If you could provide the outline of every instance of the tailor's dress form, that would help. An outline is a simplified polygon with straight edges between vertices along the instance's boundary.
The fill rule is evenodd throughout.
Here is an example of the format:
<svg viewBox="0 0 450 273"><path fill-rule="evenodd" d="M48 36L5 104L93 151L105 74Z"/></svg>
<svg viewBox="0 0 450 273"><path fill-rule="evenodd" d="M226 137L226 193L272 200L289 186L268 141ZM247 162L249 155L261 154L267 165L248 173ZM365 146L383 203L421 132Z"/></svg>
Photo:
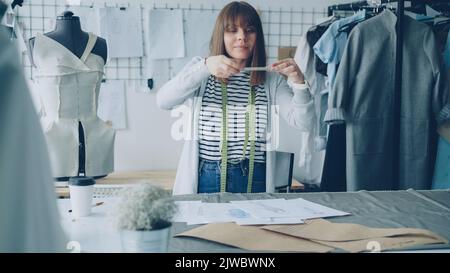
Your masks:
<svg viewBox="0 0 450 273"><path fill-rule="evenodd" d="M38 88L42 106L41 122L43 127L47 142L54 177L77 176L79 168L79 134L78 127L80 121L84 129L85 157L85 176L101 176L112 172L114 164L114 140L115 134L114 130L97 116L98 97L105 64L103 58L90 52L95 44L97 37L89 32L89 39L83 55L79 58L68 49L56 41L41 34L36 35L33 53L34 62L37 68L35 77Z"/></svg>

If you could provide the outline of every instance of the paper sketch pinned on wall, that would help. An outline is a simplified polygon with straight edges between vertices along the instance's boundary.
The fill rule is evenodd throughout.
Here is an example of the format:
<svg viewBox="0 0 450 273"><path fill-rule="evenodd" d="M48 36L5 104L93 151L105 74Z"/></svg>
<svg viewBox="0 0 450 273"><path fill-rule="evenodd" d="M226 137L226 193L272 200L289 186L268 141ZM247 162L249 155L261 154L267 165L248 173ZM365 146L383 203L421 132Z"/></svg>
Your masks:
<svg viewBox="0 0 450 273"><path fill-rule="evenodd" d="M80 19L81 28L85 31L87 32L91 32L99 36L100 36L99 21L99 16L98 12L99 12L97 8L89 7L73 6L68 8L68 10L72 11L74 14L74 16L78 16Z"/></svg>
<svg viewBox="0 0 450 273"><path fill-rule="evenodd" d="M112 124L114 129L126 129L126 111L125 88L124 81L116 80L109 80L101 84L100 92L98 102L98 106L97 113L99 117L104 121L108 123Z"/></svg>
<svg viewBox="0 0 450 273"><path fill-rule="evenodd" d="M209 52L209 46L210 40L218 13L218 11L204 10L184 10L184 20L186 56L185 58L171 60L171 78L177 74L193 57L198 56L206 57Z"/></svg>
<svg viewBox="0 0 450 273"><path fill-rule="evenodd" d="M186 49L187 57L203 56L209 53L209 45L211 36L214 28L215 22L219 12L218 11L202 10L204 11L192 10L187 10L185 13L186 45Z"/></svg>
<svg viewBox="0 0 450 273"><path fill-rule="evenodd" d="M181 10L167 10L158 9L149 11L149 32L148 34L149 46L148 50L150 59L164 59L181 58L185 57L184 37L183 26L183 15Z"/></svg>
<svg viewBox="0 0 450 273"><path fill-rule="evenodd" d="M106 39L108 44L108 53L111 58L143 57L143 39L142 34L141 13L140 8L99 8L100 22L100 35Z"/></svg>
<svg viewBox="0 0 450 273"><path fill-rule="evenodd" d="M156 91L157 90L170 79L169 70L169 61L167 60L159 60L147 59L147 67L146 65L147 70L146 75L147 75L147 79L152 79L153 81L153 86L152 90L148 89L146 89L150 92Z"/></svg>
<svg viewBox="0 0 450 273"><path fill-rule="evenodd" d="M66 4L68 5L75 6L80 6L81 4L81 0L66 0Z"/></svg>

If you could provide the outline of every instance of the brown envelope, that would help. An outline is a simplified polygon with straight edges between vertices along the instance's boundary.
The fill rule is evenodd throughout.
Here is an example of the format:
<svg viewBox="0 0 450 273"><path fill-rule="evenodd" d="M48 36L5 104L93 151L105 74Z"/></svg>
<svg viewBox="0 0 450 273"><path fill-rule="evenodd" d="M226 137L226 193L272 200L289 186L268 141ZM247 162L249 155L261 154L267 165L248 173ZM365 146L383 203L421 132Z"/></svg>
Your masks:
<svg viewBox="0 0 450 273"><path fill-rule="evenodd" d="M289 235L307 239L338 242L339 241L348 241L368 239L372 238L389 237L404 235L422 235L444 241L447 241L436 234L424 229L408 228L370 228L359 224L341 223L333 223L323 219L305 220L306 224L296 225L272 225L264 226L263 229L274 231Z"/></svg>
<svg viewBox="0 0 450 273"><path fill-rule="evenodd" d="M371 228L356 224L338 223L332 223L323 219L307 220L304 225L282 225L264 226L263 229L274 231L280 233L310 240L333 247L342 249L352 252L357 252L375 250L383 251L389 249L408 247L416 245L439 243L447 243L447 240L434 233L424 229L406 228Z"/></svg>
<svg viewBox="0 0 450 273"><path fill-rule="evenodd" d="M391 237L373 238L369 239L352 241L340 242L333 242L327 241L313 240L313 241L331 246L332 247L339 248L349 252L362 252L366 251L371 252L378 252L395 249L402 248L411 247L416 245L435 244L444 242L438 239L420 235L406 236L400 235L402 236Z"/></svg>
<svg viewBox="0 0 450 273"><path fill-rule="evenodd" d="M260 227L250 226L240 226L234 223L215 223L204 225L199 227L176 235L176 237L183 236L199 238L249 250L268 251L282 251L305 252L319 252L321 253L328 252L334 249L334 248L310 241L262 229Z"/></svg>

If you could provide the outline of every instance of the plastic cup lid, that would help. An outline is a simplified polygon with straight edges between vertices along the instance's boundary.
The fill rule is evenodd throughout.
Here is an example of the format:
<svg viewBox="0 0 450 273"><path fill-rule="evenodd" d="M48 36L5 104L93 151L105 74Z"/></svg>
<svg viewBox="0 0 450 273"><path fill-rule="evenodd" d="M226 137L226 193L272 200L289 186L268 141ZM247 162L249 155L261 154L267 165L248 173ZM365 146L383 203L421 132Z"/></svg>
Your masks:
<svg viewBox="0 0 450 273"><path fill-rule="evenodd" d="M69 185L74 186L87 186L94 185L95 183L95 179L94 181L93 177L70 177L68 183Z"/></svg>

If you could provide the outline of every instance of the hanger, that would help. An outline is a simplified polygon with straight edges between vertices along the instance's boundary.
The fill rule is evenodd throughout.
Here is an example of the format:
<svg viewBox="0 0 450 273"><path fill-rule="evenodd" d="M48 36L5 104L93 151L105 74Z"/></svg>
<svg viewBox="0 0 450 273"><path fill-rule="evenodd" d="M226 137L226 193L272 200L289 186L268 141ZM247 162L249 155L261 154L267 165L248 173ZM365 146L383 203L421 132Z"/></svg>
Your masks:
<svg viewBox="0 0 450 273"><path fill-rule="evenodd" d="M356 8L359 10L366 10L366 15L364 19L358 20L345 25L341 26L338 32L347 32L352 29L355 25L376 15L379 14L386 9L389 9L395 12L395 9L392 3L397 1L393 0L371 0L369 1L362 1L353 3L345 4L343 8L345 10L351 10L355 15L357 12ZM332 8L335 10L339 10L340 5L336 5Z"/></svg>
<svg viewBox="0 0 450 273"><path fill-rule="evenodd" d="M441 20L435 23L434 22L434 27L439 27L445 25L450 24L450 18L446 16L442 15L441 16L437 16L432 20L440 18L447 18L442 20Z"/></svg>
<svg viewBox="0 0 450 273"><path fill-rule="evenodd" d="M388 2L386 6L388 6L386 7L392 11L396 10L395 9L392 2L389 0L388 1Z"/></svg>
<svg viewBox="0 0 450 273"><path fill-rule="evenodd" d="M316 25L320 25L330 21L334 18L335 18L335 15L330 15L332 16L325 17L320 19L316 21Z"/></svg>
<svg viewBox="0 0 450 273"><path fill-rule="evenodd" d="M338 31L338 33L344 32L348 32L347 33L355 26L361 22L362 22L372 17L368 13L366 9L364 18L360 19L354 21L341 26ZM358 10L361 11L365 9L365 7L362 7Z"/></svg>
<svg viewBox="0 0 450 273"><path fill-rule="evenodd" d="M367 19L365 18L363 19L357 20L350 23L348 23L344 25L339 28L338 33L347 32L348 32L355 26L361 22L365 21Z"/></svg>
<svg viewBox="0 0 450 273"><path fill-rule="evenodd" d="M430 3L428 6L435 10L439 12L443 15L449 17L450 17L450 2L448 1L436 1L436 3Z"/></svg>
<svg viewBox="0 0 450 273"><path fill-rule="evenodd" d="M350 3L350 7L353 12L353 14L356 14L356 11L354 10L353 3Z"/></svg>

